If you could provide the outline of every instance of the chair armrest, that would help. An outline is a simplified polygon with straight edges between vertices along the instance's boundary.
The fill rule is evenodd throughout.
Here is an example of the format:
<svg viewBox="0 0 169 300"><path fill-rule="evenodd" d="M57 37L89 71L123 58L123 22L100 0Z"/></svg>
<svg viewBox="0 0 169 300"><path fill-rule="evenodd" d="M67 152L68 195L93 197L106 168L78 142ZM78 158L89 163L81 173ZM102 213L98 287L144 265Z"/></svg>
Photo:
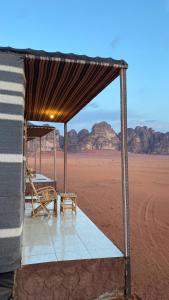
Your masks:
<svg viewBox="0 0 169 300"><path fill-rule="evenodd" d="M55 189L53 188L55 187L47 186L45 187L44 187L37 189L37 194L43 197L46 197L46 193L47 194L53 197L57 198L57 194L58 195Z"/></svg>
<svg viewBox="0 0 169 300"><path fill-rule="evenodd" d="M57 193L54 187L50 186L44 186L46 187L38 188L37 191L50 190L51 190Z"/></svg>

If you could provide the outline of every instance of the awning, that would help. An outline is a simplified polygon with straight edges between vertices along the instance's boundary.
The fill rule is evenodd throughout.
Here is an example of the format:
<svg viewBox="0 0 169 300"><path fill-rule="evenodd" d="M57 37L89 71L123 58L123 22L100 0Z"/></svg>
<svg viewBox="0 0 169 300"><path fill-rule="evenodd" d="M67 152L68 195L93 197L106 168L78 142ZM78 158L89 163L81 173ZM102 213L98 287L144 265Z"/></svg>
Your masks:
<svg viewBox="0 0 169 300"><path fill-rule="evenodd" d="M27 132L27 140L29 140L39 137L39 138L46 135L52 131L55 130L55 127L47 126L38 126L31 124L30 125L28 121Z"/></svg>
<svg viewBox="0 0 169 300"><path fill-rule="evenodd" d="M116 60L109 58L102 58L98 57L92 58L87 56L71 54L65 54L58 52L51 53L49 52L26 49L22 50L10 48L0 48L0 51L12 52L20 55L24 57L25 65L26 88L25 105L25 116L27 120L41 121L66 122L72 118L87 104L108 85L118 76L121 68L126 68L128 67L126 62L122 60Z"/></svg>

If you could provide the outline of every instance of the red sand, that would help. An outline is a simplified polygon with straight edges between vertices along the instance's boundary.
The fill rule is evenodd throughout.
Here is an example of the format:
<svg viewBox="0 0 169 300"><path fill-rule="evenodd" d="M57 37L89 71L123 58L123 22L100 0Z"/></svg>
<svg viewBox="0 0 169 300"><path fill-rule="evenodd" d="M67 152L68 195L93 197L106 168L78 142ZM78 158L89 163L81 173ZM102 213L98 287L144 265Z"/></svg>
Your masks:
<svg viewBox="0 0 169 300"><path fill-rule="evenodd" d="M130 214L131 228L131 246L132 268L132 288L133 292L138 294L143 300L169 300L169 167L169 156L141 155L129 154L129 161ZM122 212L121 189L121 180L120 153L109 151L94 151L87 153L69 154L68 161L68 190L78 194L78 204L100 229L123 250ZM58 191L61 191L63 186L63 154L58 151L57 156ZM43 164L43 173L47 175L52 176L53 171L52 158L45 156Z"/></svg>

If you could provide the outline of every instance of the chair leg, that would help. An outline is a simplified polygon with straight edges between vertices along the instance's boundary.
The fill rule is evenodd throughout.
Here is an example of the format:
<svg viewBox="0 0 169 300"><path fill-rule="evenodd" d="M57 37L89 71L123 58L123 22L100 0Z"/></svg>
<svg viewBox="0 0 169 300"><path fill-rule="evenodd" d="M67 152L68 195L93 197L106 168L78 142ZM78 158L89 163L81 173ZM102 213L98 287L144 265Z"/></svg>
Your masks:
<svg viewBox="0 0 169 300"><path fill-rule="evenodd" d="M31 212L33 218L35 215L35 213L33 201L33 195L31 195L32 205L32 214Z"/></svg>
<svg viewBox="0 0 169 300"><path fill-rule="evenodd" d="M75 214L77 211L77 200L75 198Z"/></svg>
<svg viewBox="0 0 169 300"><path fill-rule="evenodd" d="M32 216L35 217L38 213L39 211L43 209L44 208L40 205L37 207L36 207L32 213Z"/></svg>
<svg viewBox="0 0 169 300"><path fill-rule="evenodd" d="M64 216L64 201L65 200L61 199L60 208L60 213L63 213Z"/></svg>
<svg viewBox="0 0 169 300"><path fill-rule="evenodd" d="M54 215L57 216L57 200L55 198L54 203Z"/></svg>
<svg viewBox="0 0 169 300"><path fill-rule="evenodd" d="M47 214L49 216L50 215L49 211L46 206L41 203L41 205L43 209Z"/></svg>

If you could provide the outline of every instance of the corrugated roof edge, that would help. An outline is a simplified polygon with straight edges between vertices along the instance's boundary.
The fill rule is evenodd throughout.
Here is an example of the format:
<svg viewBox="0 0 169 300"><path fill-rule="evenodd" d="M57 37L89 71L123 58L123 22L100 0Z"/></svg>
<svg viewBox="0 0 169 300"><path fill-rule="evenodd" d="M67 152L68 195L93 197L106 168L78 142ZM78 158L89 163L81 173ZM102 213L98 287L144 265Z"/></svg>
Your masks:
<svg viewBox="0 0 169 300"><path fill-rule="evenodd" d="M51 131L55 129L56 129L56 127L48 125L36 125L32 123L30 122L32 121L28 121L27 123L27 127L32 128L36 128L34 129L39 128L43 129L44 128L51 129Z"/></svg>
<svg viewBox="0 0 169 300"><path fill-rule="evenodd" d="M0 47L0 51L3 52L10 52L27 56L42 57L48 59L52 58L55 59L65 60L82 61L91 63L106 64L115 67L124 68L128 68L128 64L123 60L116 60L111 58L91 57L84 55L79 55L70 53L68 54L63 53L59 52L49 52L41 50L27 49L18 49L10 47Z"/></svg>

